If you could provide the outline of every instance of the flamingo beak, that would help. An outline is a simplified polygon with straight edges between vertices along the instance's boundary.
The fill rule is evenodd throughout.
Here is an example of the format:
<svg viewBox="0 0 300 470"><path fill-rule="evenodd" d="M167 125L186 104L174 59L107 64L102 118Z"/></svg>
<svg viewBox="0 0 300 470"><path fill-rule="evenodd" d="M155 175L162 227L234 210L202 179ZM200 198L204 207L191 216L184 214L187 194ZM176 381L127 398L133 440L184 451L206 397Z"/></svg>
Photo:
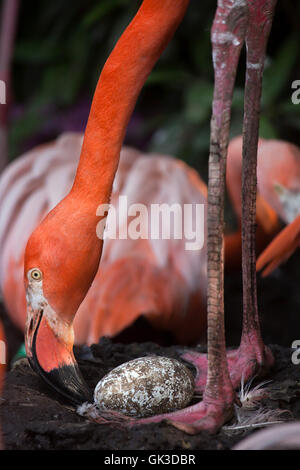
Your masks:
<svg viewBox="0 0 300 470"><path fill-rule="evenodd" d="M40 296L36 298L30 286L27 287L27 320L25 332L25 343L28 360L31 366L49 386L74 404L77 405L87 401L91 401L92 395L82 376L73 354L73 330L71 326L60 320L44 297Z"/></svg>

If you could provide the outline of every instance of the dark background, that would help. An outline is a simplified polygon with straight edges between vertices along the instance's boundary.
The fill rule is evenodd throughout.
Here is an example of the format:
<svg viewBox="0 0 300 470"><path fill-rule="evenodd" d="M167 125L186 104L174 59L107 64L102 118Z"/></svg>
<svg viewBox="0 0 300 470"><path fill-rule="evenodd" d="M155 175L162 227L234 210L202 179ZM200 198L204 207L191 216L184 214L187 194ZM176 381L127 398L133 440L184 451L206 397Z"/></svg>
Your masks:
<svg viewBox="0 0 300 470"><path fill-rule="evenodd" d="M13 159L36 144L53 139L64 130L84 130L93 93L102 67L116 41L142 2L134 0L76 0L69 1L53 0L23 0L20 7L12 69L13 104L9 116L9 158ZM202 175L206 180L209 139L209 126L213 85L213 73L211 57L210 30L217 2L209 0L191 0L188 12L171 43L159 61L144 87L128 129L126 143L148 151L156 151L173 155L183 159L201 171ZM291 101L291 82L300 78L300 27L300 1L279 0L269 44L265 70L260 133L262 137L287 139L300 145L300 105L293 105ZM234 98L231 132L232 136L241 133L243 109L243 91L245 54L242 55Z"/></svg>
<svg viewBox="0 0 300 470"><path fill-rule="evenodd" d="M12 101L9 114L9 155L10 161L40 143L54 139L63 131L71 130L84 131L93 94L101 68L118 38L135 13L141 1L131 0L21 0L21 4L12 67ZM126 143L147 151L157 151L179 157L198 169L206 180L213 79L210 39L210 30L217 2L210 0L192 0L187 15L144 87L128 129ZM164 424L154 427L145 427L132 433L118 428L81 424L78 416L52 398L35 375L25 366L24 371L17 369L8 375L2 421L6 447L10 449L68 449L72 448L99 449L215 449L230 448L241 436L226 436L219 434L215 440L203 433L198 436L187 436ZM265 70L260 131L261 137L286 139L300 145L300 105L293 105L291 101L293 80L300 80L300 0L279 0L269 44ZM264 340L268 343L276 343L287 346L300 337L300 250L289 261L267 278L258 277L258 294ZM294 400L299 392L298 369L291 364L289 351L281 358L277 348L275 384L275 407L292 408L295 418L299 420L299 401ZM241 272L225 277L225 300L227 345L238 345L240 338L242 303ZM124 347L103 340L99 347L101 362L86 361L85 378L96 377L95 372L104 365L111 368L131 358L130 354L144 355L145 351L163 352L157 346L144 343L140 347L134 344ZM242 129L244 68L245 57L243 53L239 70L233 105L231 136L240 134ZM0 302L0 313L6 328L10 361L23 341L23 334L14 330Z"/></svg>

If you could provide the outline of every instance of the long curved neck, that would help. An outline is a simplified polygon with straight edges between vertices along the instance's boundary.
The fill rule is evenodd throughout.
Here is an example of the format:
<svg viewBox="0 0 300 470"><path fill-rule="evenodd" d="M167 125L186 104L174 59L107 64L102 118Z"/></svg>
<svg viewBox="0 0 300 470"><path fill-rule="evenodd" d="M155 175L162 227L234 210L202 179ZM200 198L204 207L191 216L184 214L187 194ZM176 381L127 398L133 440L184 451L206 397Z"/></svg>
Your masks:
<svg viewBox="0 0 300 470"><path fill-rule="evenodd" d="M153 67L175 31L183 17L190 0L144 0L136 15L119 40L104 66L97 85L85 133L80 160L72 190L73 194L84 193L84 197L90 201L91 210L95 211L98 205L109 201L115 173L118 165L120 152L127 125L141 89Z"/></svg>

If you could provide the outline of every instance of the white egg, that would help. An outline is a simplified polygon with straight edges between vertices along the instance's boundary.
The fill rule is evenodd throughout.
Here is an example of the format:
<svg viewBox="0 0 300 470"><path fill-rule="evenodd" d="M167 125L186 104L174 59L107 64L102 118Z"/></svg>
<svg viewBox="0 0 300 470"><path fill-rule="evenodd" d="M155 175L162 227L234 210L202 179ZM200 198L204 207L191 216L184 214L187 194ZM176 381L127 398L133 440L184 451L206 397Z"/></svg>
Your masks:
<svg viewBox="0 0 300 470"><path fill-rule="evenodd" d="M174 359L157 356L149 356L132 360L117 367L101 379L95 387L94 396L95 403L100 410L112 410L117 411L129 416L138 417L145 417L168 412L178 409L184 408L191 400L194 390L194 379L192 374L184 364Z"/></svg>

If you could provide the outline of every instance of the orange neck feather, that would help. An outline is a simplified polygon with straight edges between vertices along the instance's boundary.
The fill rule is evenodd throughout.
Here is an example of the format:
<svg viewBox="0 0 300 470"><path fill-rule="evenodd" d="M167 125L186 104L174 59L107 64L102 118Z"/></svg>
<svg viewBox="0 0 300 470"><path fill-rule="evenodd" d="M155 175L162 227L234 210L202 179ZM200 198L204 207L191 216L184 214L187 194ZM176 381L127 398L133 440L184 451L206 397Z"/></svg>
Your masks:
<svg viewBox="0 0 300 470"><path fill-rule="evenodd" d="M127 125L142 87L156 62L177 28L188 6L189 0L149 0L145 0L134 18L119 40L104 66L96 88L87 125L79 164L73 187L72 193L84 194L85 199L89 201L90 207L94 215L98 205L109 201L112 185L119 160L119 156Z"/></svg>

